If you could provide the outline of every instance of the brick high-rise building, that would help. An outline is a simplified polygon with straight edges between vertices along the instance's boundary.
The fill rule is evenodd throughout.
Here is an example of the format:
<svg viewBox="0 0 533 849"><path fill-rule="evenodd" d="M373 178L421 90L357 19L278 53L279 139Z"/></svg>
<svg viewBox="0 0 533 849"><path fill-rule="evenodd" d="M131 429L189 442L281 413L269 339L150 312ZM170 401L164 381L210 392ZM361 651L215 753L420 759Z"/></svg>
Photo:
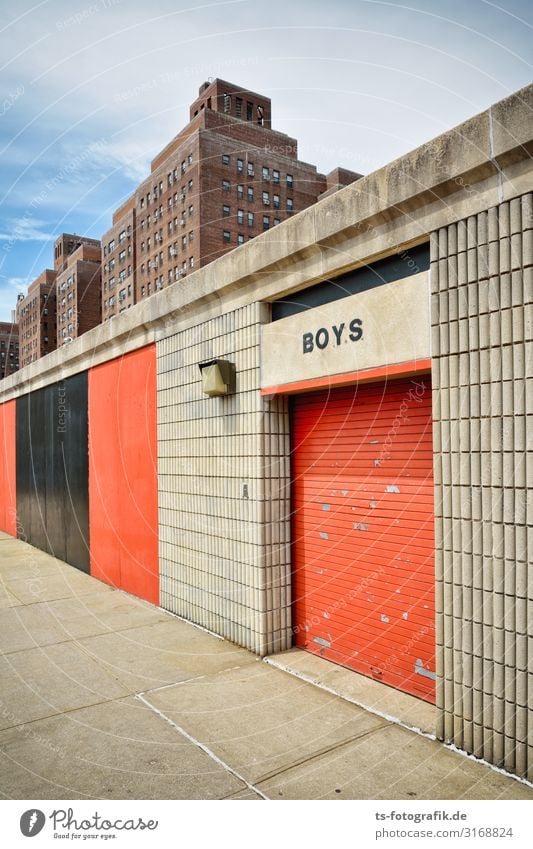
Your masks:
<svg viewBox="0 0 533 849"><path fill-rule="evenodd" d="M55 291L56 271L47 268L30 284L27 295L19 294L16 311L20 344L20 366L23 367L56 349L57 342L56 333L56 295Z"/></svg>
<svg viewBox="0 0 533 849"><path fill-rule="evenodd" d="M19 369L19 332L18 325L13 321L11 322L0 322L0 380L12 374Z"/></svg>
<svg viewBox="0 0 533 849"><path fill-rule="evenodd" d="M102 237L102 320L106 321L135 304L136 254L135 224L136 220L136 201L134 195L113 213L112 226Z"/></svg>
<svg viewBox="0 0 533 849"><path fill-rule="evenodd" d="M115 213L111 230L104 236L102 311L104 320L172 283L316 202L323 193L327 194L358 179L361 175L338 168L326 176L317 172L316 166L298 160L296 139L271 128L271 102L269 98L217 78L201 86L198 98L190 106L190 122L152 161L150 175L137 189L133 197ZM119 234L127 231L128 224L132 229L132 263L127 256L120 262ZM121 281L117 279L117 270L125 275ZM131 264L131 285L128 268Z"/></svg>
<svg viewBox="0 0 533 849"><path fill-rule="evenodd" d="M62 233L56 240L54 244L54 270L58 273L65 269L69 258L81 245L85 245L97 248L100 247L100 241L95 239L74 234Z"/></svg>
<svg viewBox="0 0 533 849"><path fill-rule="evenodd" d="M57 276L56 285L57 335L58 347L90 330L101 322L101 242L96 240L85 240L67 258L64 268Z"/></svg>

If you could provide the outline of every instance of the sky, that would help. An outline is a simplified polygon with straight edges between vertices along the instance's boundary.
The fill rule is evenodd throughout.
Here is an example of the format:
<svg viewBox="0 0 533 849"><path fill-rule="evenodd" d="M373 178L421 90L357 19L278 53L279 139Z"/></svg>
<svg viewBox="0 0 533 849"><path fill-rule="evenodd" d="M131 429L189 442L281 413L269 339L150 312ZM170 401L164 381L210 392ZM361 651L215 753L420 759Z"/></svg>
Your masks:
<svg viewBox="0 0 533 849"><path fill-rule="evenodd" d="M205 79L220 77L266 95L272 99L273 127L299 139L299 157L326 172L338 164L366 175L531 82L533 5L529 0L412 0L408 5L392 0L170 0L0 0L0 320L9 320L17 296L44 268L53 266L53 241L62 232L74 232L98 238L110 227L112 213L149 172L150 159L188 122L188 108Z"/></svg>

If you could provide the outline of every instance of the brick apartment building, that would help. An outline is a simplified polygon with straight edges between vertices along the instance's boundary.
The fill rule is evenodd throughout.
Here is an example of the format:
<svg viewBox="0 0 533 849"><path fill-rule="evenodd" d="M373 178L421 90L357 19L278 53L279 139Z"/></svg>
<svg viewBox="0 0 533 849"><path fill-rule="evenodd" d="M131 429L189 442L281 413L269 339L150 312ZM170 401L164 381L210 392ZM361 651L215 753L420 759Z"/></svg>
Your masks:
<svg viewBox="0 0 533 849"><path fill-rule="evenodd" d="M316 166L298 160L297 139L271 129L271 102L269 98L217 78L201 86L198 97L191 106L189 123L152 161L151 174L113 217L113 226L103 237L102 315L104 321L219 257L316 202L321 197L357 180L361 175L339 167L326 176L317 172Z"/></svg>
<svg viewBox="0 0 533 849"><path fill-rule="evenodd" d="M16 311L20 344L20 367L23 367L56 349L57 345L56 326L56 296L55 283L57 274L55 270L46 269L30 284L27 295L18 295Z"/></svg>
<svg viewBox="0 0 533 849"><path fill-rule="evenodd" d="M88 239L82 241L72 252L67 254L61 271L57 274L56 285L57 336L58 347L90 330L101 322L101 241ZM61 238L55 243L61 242Z"/></svg>
<svg viewBox="0 0 533 849"><path fill-rule="evenodd" d="M19 369L19 332L18 325L13 321L11 322L0 322L0 380L9 376Z"/></svg>
<svg viewBox="0 0 533 849"><path fill-rule="evenodd" d="M63 233L56 240L54 244L54 270L58 273L62 271L66 268L70 256L82 245L84 245L95 248L99 248L101 244L99 240L75 234Z"/></svg>
<svg viewBox="0 0 533 849"><path fill-rule="evenodd" d="M135 197L133 195L113 214L112 227L104 235L102 241L102 320L104 321L124 311L135 303L136 242L135 236L136 206Z"/></svg>

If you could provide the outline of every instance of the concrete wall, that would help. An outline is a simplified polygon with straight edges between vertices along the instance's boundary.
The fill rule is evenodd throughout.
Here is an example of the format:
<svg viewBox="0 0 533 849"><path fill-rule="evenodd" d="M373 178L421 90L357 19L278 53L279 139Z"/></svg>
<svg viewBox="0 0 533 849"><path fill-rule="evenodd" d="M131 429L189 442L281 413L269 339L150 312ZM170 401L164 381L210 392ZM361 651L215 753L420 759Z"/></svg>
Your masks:
<svg viewBox="0 0 533 849"><path fill-rule="evenodd" d="M259 326L269 318L268 306L256 302L170 336L157 345L161 606L263 655L290 646L289 477L289 449L287 400L265 401L259 395ZM227 398L210 398L202 393L199 363L216 357L228 359L236 365L237 393Z"/></svg>
<svg viewBox="0 0 533 849"><path fill-rule="evenodd" d="M531 492L533 481L532 306L533 195L527 194L441 229L432 239L432 300L437 585L439 737L520 775L533 779L533 723L527 707L528 688L531 699L533 652L531 642L533 587L531 526L533 515Z"/></svg>

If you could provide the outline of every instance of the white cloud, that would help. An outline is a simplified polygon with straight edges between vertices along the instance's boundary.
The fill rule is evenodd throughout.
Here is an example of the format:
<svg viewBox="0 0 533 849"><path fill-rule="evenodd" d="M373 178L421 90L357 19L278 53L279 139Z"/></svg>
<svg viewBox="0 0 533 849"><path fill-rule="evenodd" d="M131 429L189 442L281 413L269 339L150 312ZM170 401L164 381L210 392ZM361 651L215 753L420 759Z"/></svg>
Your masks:
<svg viewBox="0 0 533 849"><path fill-rule="evenodd" d="M8 242L12 243L17 242L25 242L29 241L46 242L56 237L52 234L39 229L47 224L47 222L26 215L21 218L14 218L7 222L7 227L5 231L0 233L0 241Z"/></svg>

